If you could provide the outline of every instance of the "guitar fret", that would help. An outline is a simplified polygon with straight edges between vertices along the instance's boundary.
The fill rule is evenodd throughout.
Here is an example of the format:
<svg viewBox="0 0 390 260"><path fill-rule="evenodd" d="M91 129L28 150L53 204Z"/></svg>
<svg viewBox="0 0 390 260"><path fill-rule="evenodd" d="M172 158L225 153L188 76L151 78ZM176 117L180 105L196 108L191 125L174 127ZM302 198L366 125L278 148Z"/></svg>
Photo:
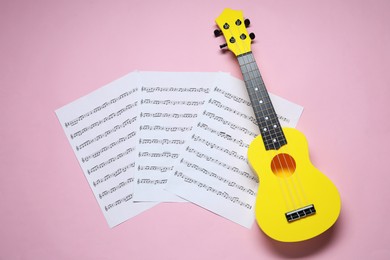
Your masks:
<svg viewBox="0 0 390 260"><path fill-rule="evenodd" d="M276 132L272 133L264 133L263 137L264 135L265 139L266 137L268 141L271 140L276 139L274 138L279 139L283 137L283 135L279 132Z"/></svg>
<svg viewBox="0 0 390 260"><path fill-rule="evenodd" d="M284 134L265 85L255 60L251 52L250 52L237 56L242 73L256 118L264 144L267 150L275 149L276 150L287 143Z"/></svg>

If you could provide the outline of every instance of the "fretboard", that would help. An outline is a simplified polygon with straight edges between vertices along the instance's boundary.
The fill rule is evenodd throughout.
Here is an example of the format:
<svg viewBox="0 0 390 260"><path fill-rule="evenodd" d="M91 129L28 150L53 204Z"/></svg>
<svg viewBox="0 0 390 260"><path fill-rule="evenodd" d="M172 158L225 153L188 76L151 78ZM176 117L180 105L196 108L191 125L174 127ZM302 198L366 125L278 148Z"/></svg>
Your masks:
<svg viewBox="0 0 390 260"><path fill-rule="evenodd" d="M256 118L266 150L277 150L284 145L288 143L287 142L282 129L276 113L271 101L268 93L255 60L251 51L247 53L237 56L237 57L244 79L245 83Z"/></svg>

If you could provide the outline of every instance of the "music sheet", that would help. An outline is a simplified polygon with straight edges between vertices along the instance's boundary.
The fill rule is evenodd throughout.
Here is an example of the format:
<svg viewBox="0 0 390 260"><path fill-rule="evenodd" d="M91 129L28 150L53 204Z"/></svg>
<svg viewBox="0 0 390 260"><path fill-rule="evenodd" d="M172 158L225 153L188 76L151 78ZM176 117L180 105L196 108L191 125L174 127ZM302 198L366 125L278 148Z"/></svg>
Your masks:
<svg viewBox="0 0 390 260"><path fill-rule="evenodd" d="M97 201L110 227L113 227L155 205L155 203L133 203L133 189L137 155L136 151L138 130L139 82L138 73L131 73L63 107L55 111L62 126Z"/></svg>
<svg viewBox="0 0 390 260"><path fill-rule="evenodd" d="M141 85L140 90L140 106L139 129L138 156L137 160L138 164L135 180L135 201L178 202L184 201L175 195L165 190L164 189L171 172L178 161L179 151L185 143L188 138L188 133L192 130L193 124L198 116L199 107L205 103L205 98L213 87L215 79L218 73L198 72L140 72Z"/></svg>
<svg viewBox="0 0 390 260"><path fill-rule="evenodd" d="M246 158L247 145L259 133L244 83L240 80L236 79L225 73L133 72L57 110L56 114L70 143L96 199L110 227L117 225L163 201L172 202L190 201L246 227L251 227L254 218L253 205L258 183L257 179L250 170ZM272 100L282 125L295 126L302 112L302 107L270 94Z"/></svg>
<svg viewBox="0 0 390 260"><path fill-rule="evenodd" d="M249 167L247 160L247 150L250 143L259 132L255 117L249 99L245 85L242 81L227 75L222 75L219 79L209 96L190 134L190 138L186 143L183 149L179 152L180 156L177 165L174 169L166 186L167 190L174 193L183 198L250 229L254 221L254 205L258 184L258 179ZM270 94L270 96L282 126L296 127L295 126L304 108L281 98Z"/></svg>

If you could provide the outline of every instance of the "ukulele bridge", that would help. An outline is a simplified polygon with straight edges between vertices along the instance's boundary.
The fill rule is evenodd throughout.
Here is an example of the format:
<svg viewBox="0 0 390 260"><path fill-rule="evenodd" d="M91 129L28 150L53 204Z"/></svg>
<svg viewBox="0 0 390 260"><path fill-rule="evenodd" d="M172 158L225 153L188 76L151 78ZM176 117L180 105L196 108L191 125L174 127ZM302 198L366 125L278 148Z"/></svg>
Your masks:
<svg viewBox="0 0 390 260"><path fill-rule="evenodd" d="M285 213L286 218L288 222L292 222L305 217L315 214L316 212L315 208L313 204L306 206L289 212Z"/></svg>

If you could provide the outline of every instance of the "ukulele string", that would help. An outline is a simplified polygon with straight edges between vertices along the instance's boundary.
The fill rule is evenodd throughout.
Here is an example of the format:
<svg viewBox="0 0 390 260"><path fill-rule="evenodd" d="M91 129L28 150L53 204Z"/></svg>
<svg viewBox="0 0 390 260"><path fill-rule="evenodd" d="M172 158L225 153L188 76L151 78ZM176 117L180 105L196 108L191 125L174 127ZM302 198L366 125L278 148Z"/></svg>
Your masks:
<svg viewBox="0 0 390 260"><path fill-rule="evenodd" d="M299 172L296 172L294 168L296 167L294 160L290 155L290 147L288 143L287 143L285 147L285 153L282 153L281 156L282 157L284 162L287 167L288 173L289 178L286 180L290 182L293 187L296 199L298 200L298 204L300 208L304 205L302 201L304 198L300 195L304 193L302 189L301 185L297 185L294 181L297 177L298 179ZM293 166L293 169L289 168ZM285 158L287 157L288 159Z"/></svg>
<svg viewBox="0 0 390 260"><path fill-rule="evenodd" d="M286 209L295 208L295 203L293 195L292 197L293 192L290 186L287 181L287 177L285 172L281 171L282 176L277 176L278 185L284 200ZM271 169L282 169L282 164L279 157L277 157L277 161L273 159L277 153L276 149L267 151L266 155L271 163ZM248 86L252 89L257 101L263 100L263 105L265 102L264 97L259 97L255 89L256 85L256 77L253 73L254 77L249 76L250 83L248 82L250 86ZM255 62L247 60L248 59L244 58L244 62L247 70L248 70L247 65L251 63L256 66L255 69L258 69ZM260 110L261 115L265 120L266 116L263 110ZM258 125L260 133L265 130L262 129L259 120ZM257 106L257 104L253 104L252 106ZM263 138L263 142L265 141ZM288 205L293 204L290 206ZM273 173L276 174L276 172Z"/></svg>
<svg viewBox="0 0 390 260"><path fill-rule="evenodd" d="M308 201L307 198L306 193L301 183L300 179L300 175L298 171L296 171L296 162L290 154L295 154L290 152L290 145L287 143L284 148L285 152L281 152L277 158L278 160L278 165L283 173L283 177L288 184L289 182L291 186L300 207L307 205ZM273 147L276 152L277 147L282 148L282 146L277 137L276 140L278 141L273 143ZM283 133L279 120L277 125ZM285 173L285 168L287 167L288 174ZM295 197L291 195L292 201ZM282 166L284 161L284 164L286 167ZM282 157L283 163L280 158L280 157ZM273 111L275 114L277 112ZM294 206L293 209L297 207Z"/></svg>
<svg viewBox="0 0 390 260"><path fill-rule="evenodd" d="M277 162L271 159L271 163L274 169L280 169L282 173L284 182L292 203L293 205L293 210L295 207L295 202L294 197L291 193L295 193L295 196L298 201L298 204L303 205L300 196L307 204L307 198L304 190L301 183L298 172L295 172L296 165L293 158L289 156L290 152L289 146L287 143L286 150L287 154L280 154L277 157ZM254 57L252 62L245 61L244 57L244 61L247 71L247 66L249 63L253 63L254 67L259 71L256 63ZM288 174L286 174L285 169L282 162L280 158L282 155L284 163L287 167ZM273 143L274 149L276 152L276 143L281 147L279 140ZM253 81L255 78L248 77L252 83L250 87L253 87ZM281 188L284 199L285 201L285 194ZM240 45L236 44L236 48L240 49ZM259 100L257 95L255 91L256 100ZM239 35L242 35L239 28L238 26ZM279 177L279 186L282 186ZM262 110L261 112L265 119L265 116ZM292 190L290 187L289 182L291 182ZM249 49L245 52L240 52L245 53L250 51ZM296 179L297 185L293 180ZM289 168L294 166L294 169ZM278 126L281 127L279 122ZM260 129L261 132L264 129ZM261 77L261 75L258 76Z"/></svg>
<svg viewBox="0 0 390 260"><path fill-rule="evenodd" d="M253 64L255 69L254 71L259 71L256 63L254 60L252 61L245 60L245 57L243 56L244 61L244 65L247 71L251 85L253 85L249 87L254 87L253 81L257 80L256 79L256 74L253 78L249 76L250 71L247 66L247 65L251 63ZM289 195L289 196L294 209L295 208L295 204L294 197L292 194L291 188L288 182L287 177L285 171L282 171L283 176L284 184ZM288 203L282 187L283 186L281 183L280 178L278 178L279 187L281 190L282 195L283 193L283 199L288 210ZM248 52L251 50L246 50L243 53L240 49L239 43L238 45L236 40L235 44L238 50L243 54ZM283 169L283 166L281 162L279 157L277 157L280 168ZM257 91L254 91L256 98L256 100L260 101L256 92ZM264 118L266 118L265 114L264 114L263 110L259 111L261 112ZM238 26L238 30L239 34L237 35L242 35L241 31L240 33L240 29ZM232 31L230 26L229 30L231 35L233 35ZM271 159L271 164L275 163L277 163L272 160ZM271 155L271 153L267 153L267 155ZM263 130L261 129L260 129L260 133ZM295 189L294 185L292 189ZM258 76L261 77L261 75ZM259 127L260 128L260 124Z"/></svg>
<svg viewBox="0 0 390 260"><path fill-rule="evenodd" d="M301 193L301 197L302 197L303 204L301 204L302 208L303 206L307 206L309 204L307 196L304 188L301 182L300 177L299 171L296 171L293 177L296 177L294 178L292 178L292 182L295 178L298 187L298 189ZM292 157L288 157L291 164L294 164L294 160ZM287 145L286 149L288 154L289 154L290 147L287 143ZM287 160L286 163L288 163ZM296 168L296 165L295 166Z"/></svg>
<svg viewBox="0 0 390 260"><path fill-rule="evenodd" d="M297 203L299 206L300 202L299 197L296 196L297 192L296 188L293 182L290 181L294 172L291 170L290 165L286 162L285 157L286 157L284 153L280 153L279 149L282 147L280 142L276 137L275 139L277 140L272 142L273 149L271 149L269 153L271 160L271 165L272 165L271 169L278 179L279 183L283 181L284 185L288 191L289 196L292 206L285 209L288 211L297 208ZM278 128L282 131L280 124L276 124ZM284 157L283 158L285 164L284 165L280 157ZM264 132L266 134L263 128L259 130ZM268 135L271 137L271 134L268 130ZM262 113L265 118L266 116ZM286 165L287 167L287 173L286 170ZM288 147L288 144L285 146Z"/></svg>
<svg viewBox="0 0 390 260"><path fill-rule="evenodd" d="M294 160L290 154L290 146L291 145L287 144L284 149L287 153L280 153L278 157L277 166L276 162L272 161L274 167L279 166L282 172L284 180L287 182L286 186L288 187L291 185L293 188L292 189L295 194L296 200L297 198L299 206L305 206L308 202L307 198L306 193L300 180L300 176L299 172L296 172L296 164ZM283 147L276 137L277 142L273 143L273 147L276 152L276 143L279 147ZM284 171L283 163L279 157L283 157L284 164L287 166L287 170L288 174ZM280 128L283 133L279 120L277 125L273 125ZM293 205L294 203L294 196L292 196L290 191L290 195ZM254 66L255 64L257 71L258 69L257 64L254 60ZM276 114L274 110L273 113ZM261 77L261 73L259 76Z"/></svg>
<svg viewBox="0 0 390 260"><path fill-rule="evenodd" d="M293 194L296 193L294 186L291 186L288 180L288 176L291 175L291 170L289 169L290 174L286 174L286 171L283 170L283 165L281 159L280 161L280 156L276 156L278 152L275 145L277 144L280 146L279 140L277 143L273 142L272 144L274 149L270 150L266 153L268 157L271 162L271 171L272 167L276 172L272 172L276 175L279 175L281 172L281 176L277 176L279 186L284 198L287 210L292 208L296 208L296 202ZM254 66L253 77L249 77L252 86L249 86L254 90L253 92L255 96L257 101L263 100L262 104L266 104L267 101L272 105L271 100L270 102L269 96L263 97L258 95L259 92L254 89L255 84L257 79L261 81L261 75L258 68L253 56L253 61L245 60L245 65L251 64ZM263 129L259 124L260 135L262 131L266 135L272 136L267 128ZM264 112L264 108L260 110L261 115L264 120L269 120L268 115ZM289 205L288 200L285 198L288 197L290 202L292 205L292 207L287 205ZM259 75L255 75L254 72L258 72ZM288 196L284 195L287 192ZM252 104L256 106L258 104ZM277 160L273 160L274 157Z"/></svg>
<svg viewBox="0 0 390 260"><path fill-rule="evenodd" d="M295 208L295 204L293 198L292 200L291 190L289 189L289 185L286 185L286 176L284 172L282 172L283 176L283 178L281 178L278 176L276 177L278 181L280 190L281 190L285 201L285 205L286 211L289 211L289 209L294 208ZM277 155L277 151L273 151L274 155L273 155L270 150L267 154L268 156L271 160L271 167L275 168L276 167L276 163L272 158ZM289 194L288 198L289 196L292 205L290 207L288 203L288 199L287 199L283 188L283 184L285 184L285 185ZM279 163L280 165L280 160Z"/></svg>
<svg viewBox="0 0 390 260"><path fill-rule="evenodd" d="M278 155L277 157L278 161L276 166L279 166L282 173L287 187L292 186L292 190L295 195L295 197L298 202L299 207L307 205L307 198L299 177L299 172L296 172L296 163L293 158L290 154L295 154L290 152L290 145L287 143L284 148L285 152L280 152L282 153L274 152ZM275 151L278 151L277 147L282 148L282 146L276 135L276 142L272 143ZM293 207L292 209L296 209L294 201L294 197L290 192L290 196L292 201ZM281 131L284 134L279 121L278 121L276 125ZM287 175L285 170L287 167ZM276 115L275 109L273 112ZM282 157L283 162L282 162L280 157ZM255 63L256 67L258 65ZM274 160L271 162L274 163ZM275 163L273 166L275 167ZM278 120L278 118L275 119ZM284 166L283 164L284 161Z"/></svg>

